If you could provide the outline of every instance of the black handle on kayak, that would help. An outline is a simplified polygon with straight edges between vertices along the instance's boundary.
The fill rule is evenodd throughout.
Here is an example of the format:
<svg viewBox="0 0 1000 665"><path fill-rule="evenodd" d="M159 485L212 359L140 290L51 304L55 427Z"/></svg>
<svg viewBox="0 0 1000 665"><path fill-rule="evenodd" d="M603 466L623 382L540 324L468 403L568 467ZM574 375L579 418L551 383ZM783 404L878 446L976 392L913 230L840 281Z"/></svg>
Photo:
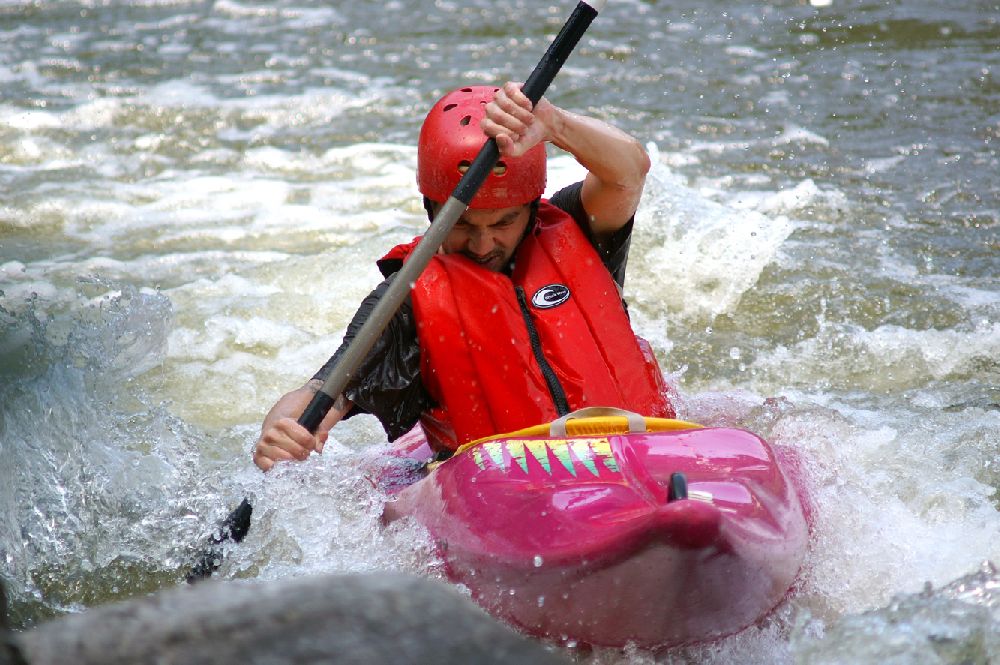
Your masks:
<svg viewBox="0 0 1000 665"><path fill-rule="evenodd" d="M411 288L467 208L499 159L500 153L495 139L490 137L434 218L427 232L412 252L349 345L319 391L315 394L297 422L313 434L319 426L405 299ZM526 81L522 89L533 105L538 102L600 10L605 6L606 0L580 0L577 5ZM252 507L245 498L241 505L227 517L218 536L213 537L206 550L199 555L198 562L187 576L189 583L208 576L221 564L223 542L228 539L240 542L248 529Z"/></svg>

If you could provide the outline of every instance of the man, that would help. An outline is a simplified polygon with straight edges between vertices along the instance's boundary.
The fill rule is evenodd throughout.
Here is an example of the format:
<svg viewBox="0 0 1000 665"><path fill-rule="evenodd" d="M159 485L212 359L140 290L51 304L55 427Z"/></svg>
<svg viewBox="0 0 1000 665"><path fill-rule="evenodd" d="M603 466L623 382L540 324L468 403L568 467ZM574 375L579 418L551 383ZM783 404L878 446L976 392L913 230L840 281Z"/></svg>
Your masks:
<svg viewBox="0 0 1000 665"><path fill-rule="evenodd" d="M321 452L330 428L341 419L363 411L377 416L392 441L420 421L433 449L448 451L474 439L544 422L585 406L618 406L650 416L673 417L658 367L647 345L633 334L620 296L633 220L651 163L636 139L598 120L570 113L542 99L534 108L517 83L501 87L466 87L445 95L430 111L419 134L417 182L432 220L488 137L496 137L501 159L446 240L314 436L295 423L416 243L395 247L378 264L387 279L362 303L337 354L304 386L281 397L266 417L252 456L264 472L278 461L307 458L312 451ZM584 180L543 201L546 141L572 154L588 171Z"/></svg>

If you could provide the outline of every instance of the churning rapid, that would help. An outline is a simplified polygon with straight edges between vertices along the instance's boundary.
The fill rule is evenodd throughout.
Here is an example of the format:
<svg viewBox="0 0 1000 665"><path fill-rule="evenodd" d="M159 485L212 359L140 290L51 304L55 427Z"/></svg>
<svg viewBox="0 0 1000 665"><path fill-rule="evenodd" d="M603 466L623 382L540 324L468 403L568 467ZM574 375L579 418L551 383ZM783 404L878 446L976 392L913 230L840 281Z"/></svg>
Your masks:
<svg viewBox="0 0 1000 665"><path fill-rule="evenodd" d="M416 131L430 103L458 84L525 78L572 7L547 3L430 2L324 3L302 0L0 1L0 569L16 626L181 584L189 558L215 524L247 493L255 498L254 525L244 543L229 550L222 577L279 580L319 571L399 570L441 577L429 538L415 523L379 526L381 496L363 477L387 444L377 421L359 416L337 427L323 455L261 475L248 456L263 415L278 396L309 378L334 350L355 307L380 278L373 262L386 249L419 233L427 222L414 185ZM654 161L633 239L625 289L634 327L651 342L679 395L679 417L708 424L741 426L801 455L813 501L814 534L801 579L791 596L764 623L717 643L654 655L633 650L578 653L583 662L775 663L987 662L1000 657L1000 550L1000 7L994 2L840 2L714 3L611 0L547 94L559 106L604 118L643 140ZM548 191L573 181L580 167L553 147Z"/></svg>

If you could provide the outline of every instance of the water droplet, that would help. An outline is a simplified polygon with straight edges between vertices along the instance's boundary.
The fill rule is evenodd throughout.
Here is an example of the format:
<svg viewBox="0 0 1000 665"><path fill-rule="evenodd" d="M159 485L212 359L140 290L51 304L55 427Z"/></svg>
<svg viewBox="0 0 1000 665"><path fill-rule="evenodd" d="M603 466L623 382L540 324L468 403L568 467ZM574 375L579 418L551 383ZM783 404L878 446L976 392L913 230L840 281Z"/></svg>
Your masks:
<svg viewBox="0 0 1000 665"><path fill-rule="evenodd" d="M543 564L543 557L539 555L535 555L533 561L535 567L541 567Z"/></svg>

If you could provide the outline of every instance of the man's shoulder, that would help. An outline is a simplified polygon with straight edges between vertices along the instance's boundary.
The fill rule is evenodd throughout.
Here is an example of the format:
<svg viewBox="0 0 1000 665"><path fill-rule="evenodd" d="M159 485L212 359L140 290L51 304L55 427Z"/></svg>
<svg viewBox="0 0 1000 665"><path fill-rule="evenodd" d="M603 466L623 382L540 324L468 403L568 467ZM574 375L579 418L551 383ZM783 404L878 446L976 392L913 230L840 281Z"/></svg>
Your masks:
<svg viewBox="0 0 1000 665"><path fill-rule="evenodd" d="M599 242L591 230L589 216L583 206L582 197L583 182L581 181L558 190L549 200L549 203L565 212L571 216L600 257L602 262L617 283L623 285L634 218L629 220L624 226Z"/></svg>
<svg viewBox="0 0 1000 665"><path fill-rule="evenodd" d="M586 228L587 215L583 207L582 200L582 190L583 182L581 181L562 188L553 194L548 200L550 204L564 211L574 218L581 227Z"/></svg>

